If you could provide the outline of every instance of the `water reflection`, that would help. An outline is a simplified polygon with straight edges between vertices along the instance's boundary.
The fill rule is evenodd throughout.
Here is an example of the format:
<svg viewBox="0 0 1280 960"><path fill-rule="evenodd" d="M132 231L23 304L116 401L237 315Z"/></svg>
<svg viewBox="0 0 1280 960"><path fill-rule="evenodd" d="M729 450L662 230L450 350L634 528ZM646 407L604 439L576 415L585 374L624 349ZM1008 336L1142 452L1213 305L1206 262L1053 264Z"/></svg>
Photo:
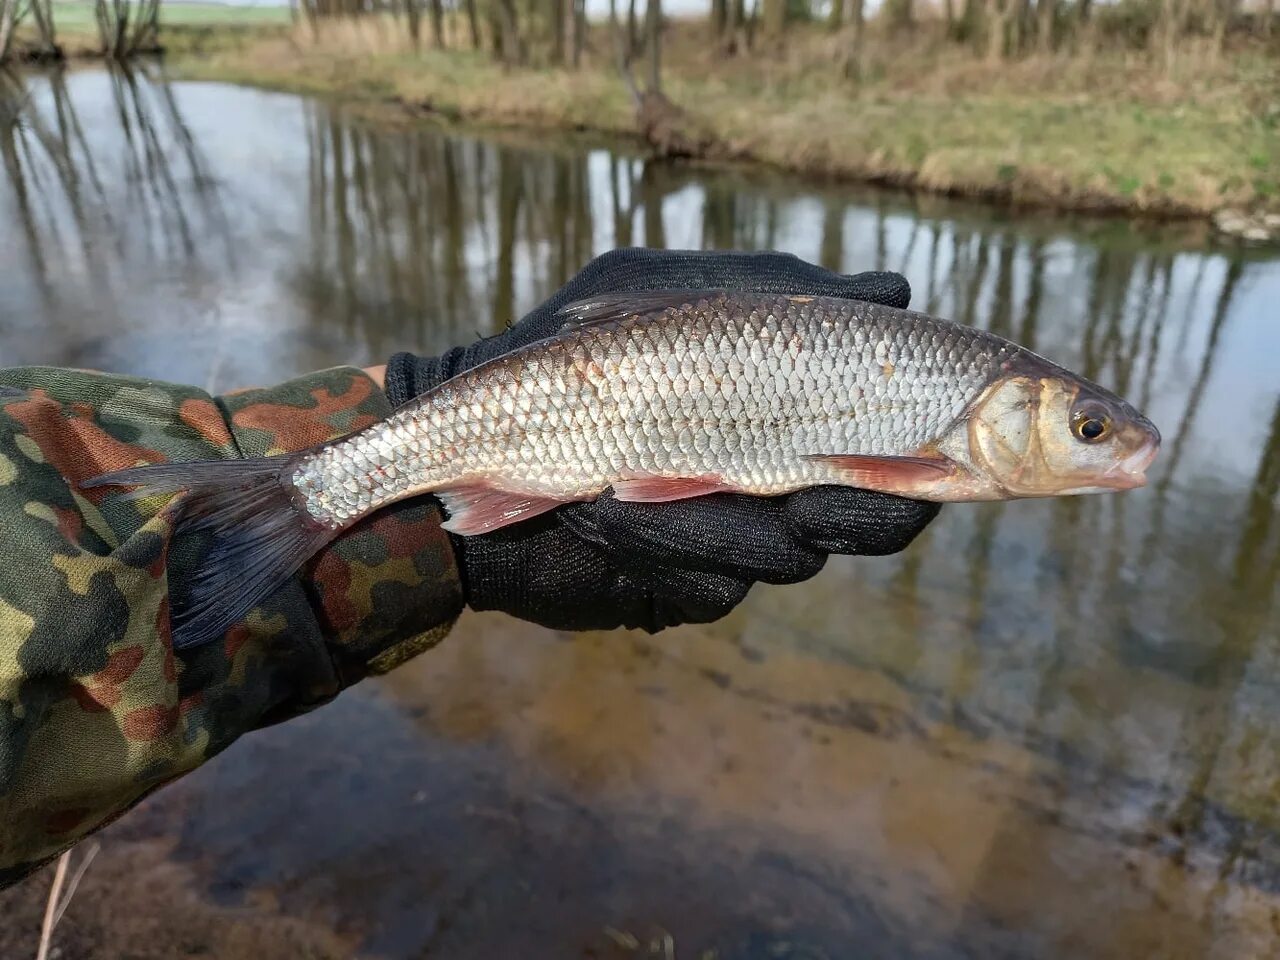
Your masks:
<svg viewBox="0 0 1280 960"><path fill-rule="evenodd" d="M902 557L837 562L804 587L760 589L726 622L650 638L592 637L565 642L501 618L469 618L448 645L373 689L384 725L361 726L362 751L387 765L314 787L332 758L280 761L314 738L346 735L350 711L271 731L159 802L200 806L206 817L180 826L188 850L215 851L221 883L293 886L293 904L343 903L399 948L435 943L414 897L450 860L421 853L443 830L463 844L478 834L460 805L544 804L483 836L492 875L558 885L578 906L543 924L550 955L586 923L674 910L693 940L733 956L783 955L753 935L780 930L838 956L853 938L889 955L1248 956L1271 944L1280 878L1278 604L1280 569L1280 329L1272 321L1280 280L1275 259L1205 249L1194 231L1008 217L940 201L808 185L781 177L664 167L593 143L468 136L364 122L319 103L213 85L172 85L156 74L88 74L5 81L0 102L0 222L14 226L0 238L0 354L5 362L101 366L231 388L337 362L379 362L399 347L433 351L494 331L555 289L593 254L621 244L785 249L838 270L896 269L911 279L916 306L1007 335L1137 400L1167 436L1152 488L1129 496L952 508ZM428 790L426 806L334 846L366 792ZM395 867L361 893L321 889L304 878L358 869L374 848ZM504 943L478 913L465 917L451 950L502 956ZM326 801L296 823L271 806L281 780L319 790ZM519 930L533 917L488 873L471 879ZM220 791L270 783L264 801L208 819ZM593 868L579 848L545 851L577 833L614 839ZM585 881L595 869L617 882L610 894ZM681 917L678 906L696 888L707 900ZM668 896L633 894L667 878ZM272 843L243 843L245 822Z"/></svg>
<svg viewBox="0 0 1280 960"><path fill-rule="evenodd" d="M0 72L0 150L5 172L6 223L13 229L5 239L6 259L14 256L10 285L17 290L15 309L30 325L5 330L7 352L55 348L65 363L90 364L112 353L96 320L99 314L126 317L158 270L194 269L207 260L230 272L235 269L230 232L215 183L175 101L172 86L123 71L100 76L92 103L78 103L69 93L67 75L53 72L34 85ZM85 111L95 112L86 130ZM27 296L40 306L33 315Z"/></svg>

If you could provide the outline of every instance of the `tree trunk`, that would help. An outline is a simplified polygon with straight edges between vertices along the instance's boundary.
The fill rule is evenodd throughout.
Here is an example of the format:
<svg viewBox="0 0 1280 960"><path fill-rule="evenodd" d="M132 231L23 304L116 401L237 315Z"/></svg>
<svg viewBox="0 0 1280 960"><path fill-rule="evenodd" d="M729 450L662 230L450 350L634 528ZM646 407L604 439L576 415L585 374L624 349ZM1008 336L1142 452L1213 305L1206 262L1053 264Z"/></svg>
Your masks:
<svg viewBox="0 0 1280 960"><path fill-rule="evenodd" d="M845 0L831 0L831 4L827 19L827 23L828 29L834 32L839 30L842 25ZM948 0L948 4L952 1Z"/></svg>
<svg viewBox="0 0 1280 960"><path fill-rule="evenodd" d="M1037 7L1038 33L1037 44L1039 51L1043 54L1051 53L1053 45L1053 30L1056 12L1056 0L1037 0Z"/></svg>
<svg viewBox="0 0 1280 960"><path fill-rule="evenodd" d="M443 0L430 0L431 4L430 8L433 37L433 42L436 48L441 48L445 47Z"/></svg>
<svg viewBox="0 0 1280 960"><path fill-rule="evenodd" d="M585 45L587 28L586 9L586 0L574 0L573 23L572 66L576 69L580 68L583 49Z"/></svg>
<svg viewBox="0 0 1280 960"><path fill-rule="evenodd" d="M517 15L514 0L498 0L501 23L503 58L506 63L514 65L522 61L522 48L518 31Z"/></svg>
<svg viewBox="0 0 1280 960"><path fill-rule="evenodd" d="M505 47L504 18L503 10L499 0L486 0L485 8L487 21L489 29L489 39L490 49L493 57L500 60L505 59Z"/></svg>
<svg viewBox="0 0 1280 960"><path fill-rule="evenodd" d="M723 32L723 42L722 49L726 55L732 55L736 52L737 38L742 12L742 0L726 0L725 12L726 18L725 28Z"/></svg>
<svg viewBox="0 0 1280 960"><path fill-rule="evenodd" d="M727 23L727 11L728 3L724 0L712 0L711 13L711 22L714 35L718 37L723 36Z"/></svg>
<svg viewBox="0 0 1280 960"><path fill-rule="evenodd" d="M630 0L628 13L627 28L627 50L628 60L634 58L639 48L638 20L636 10L636 4L637 0Z"/></svg>
<svg viewBox="0 0 1280 960"><path fill-rule="evenodd" d="M760 9L761 0L755 0L750 12L745 19L744 42L745 46L749 51L752 47L755 39L755 35L760 19L761 10Z"/></svg>
<svg viewBox="0 0 1280 960"><path fill-rule="evenodd" d="M1211 28L1211 39L1210 52L1215 61L1222 53L1225 43L1226 32L1237 8L1237 0L1209 0L1209 4Z"/></svg>
<svg viewBox="0 0 1280 960"><path fill-rule="evenodd" d="M786 0L763 0L764 5L763 12L763 30L767 37L774 38L780 37L784 31L786 18Z"/></svg>
<svg viewBox="0 0 1280 960"><path fill-rule="evenodd" d="M660 80L660 47L662 14L661 9L661 0L647 0L646 21L646 28L649 59L649 80L648 91L652 94L661 93Z"/></svg>
<svg viewBox="0 0 1280 960"><path fill-rule="evenodd" d="M955 15L954 0L945 0L944 7L944 12L947 36L949 37L953 34L955 27Z"/></svg>
<svg viewBox="0 0 1280 960"><path fill-rule="evenodd" d="M42 52L50 55L57 54L56 34L51 0L31 0L30 8L40 37Z"/></svg>
<svg viewBox="0 0 1280 960"><path fill-rule="evenodd" d="M552 63L559 65L563 64L565 59L564 31L565 21L565 11L564 0L550 0L548 5L549 25L551 30L552 48L551 57Z"/></svg>
<svg viewBox="0 0 1280 960"><path fill-rule="evenodd" d="M1011 48L1015 51L1020 52L1028 45L1028 39L1031 35L1031 21L1032 17L1031 0L1016 0L1017 4L1014 15Z"/></svg>
<svg viewBox="0 0 1280 960"><path fill-rule="evenodd" d="M610 30L615 47L616 67L632 99L633 103L638 110L644 100L631 73L630 62L630 53L617 17L617 0L610 0L610 14L609 18Z"/></svg>
<svg viewBox="0 0 1280 960"><path fill-rule="evenodd" d="M10 51L15 25L15 9L17 0L0 0L0 65L7 61Z"/></svg>
<svg viewBox="0 0 1280 960"><path fill-rule="evenodd" d="M911 29L914 18L913 4L912 0L893 0L893 2L886 5L889 15L890 26L895 31Z"/></svg>
<svg viewBox="0 0 1280 960"><path fill-rule="evenodd" d="M132 34L127 43L127 52L130 56L140 51L153 49L158 42L159 22L158 23L159 0L140 0L138 7L137 16Z"/></svg>
<svg viewBox="0 0 1280 960"><path fill-rule="evenodd" d="M466 12L470 33L472 48L478 51L481 47L481 39L479 25L478 13L476 5L476 0L465 0Z"/></svg>
<svg viewBox="0 0 1280 960"><path fill-rule="evenodd" d="M865 22L865 0L852 0L852 12L853 28L848 60L845 67L846 76L855 80L860 80L862 76L862 51Z"/></svg>
<svg viewBox="0 0 1280 960"><path fill-rule="evenodd" d="M414 50L420 50L421 42L421 15L420 0L404 0L405 10L409 33Z"/></svg>
<svg viewBox="0 0 1280 960"><path fill-rule="evenodd" d="M1008 0L1004 3L999 0L986 0L987 37L986 50L986 60L990 63L997 63L1003 58L1004 50L1005 9Z"/></svg>
<svg viewBox="0 0 1280 960"><path fill-rule="evenodd" d="M1160 24L1158 30L1164 72L1168 77L1173 74L1176 63L1177 44L1182 32L1184 0L1162 0Z"/></svg>

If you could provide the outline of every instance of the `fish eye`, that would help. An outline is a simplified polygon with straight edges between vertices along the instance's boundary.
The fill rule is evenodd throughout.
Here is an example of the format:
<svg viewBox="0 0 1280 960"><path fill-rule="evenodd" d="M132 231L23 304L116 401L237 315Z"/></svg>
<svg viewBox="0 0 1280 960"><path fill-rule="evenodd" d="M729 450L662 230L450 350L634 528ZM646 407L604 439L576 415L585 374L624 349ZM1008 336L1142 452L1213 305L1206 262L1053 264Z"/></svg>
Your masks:
<svg viewBox="0 0 1280 960"><path fill-rule="evenodd" d="M1084 443L1097 443L1107 438L1111 432L1112 422L1110 416L1098 409L1086 408L1075 412L1072 417L1071 427L1074 435Z"/></svg>

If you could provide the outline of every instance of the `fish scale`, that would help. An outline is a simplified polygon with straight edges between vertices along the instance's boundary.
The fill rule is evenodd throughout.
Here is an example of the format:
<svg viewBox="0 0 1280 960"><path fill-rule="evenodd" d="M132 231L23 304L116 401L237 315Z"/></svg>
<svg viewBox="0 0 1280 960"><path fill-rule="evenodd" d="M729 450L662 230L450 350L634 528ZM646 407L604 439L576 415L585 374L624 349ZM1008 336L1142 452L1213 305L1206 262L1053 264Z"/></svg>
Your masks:
<svg viewBox="0 0 1280 960"><path fill-rule="evenodd" d="M615 482L634 477L716 477L725 487L766 496L839 480L837 466L804 458L817 455L912 456L937 437L962 413L1016 347L997 337L906 311L832 298L728 293L663 303L646 311L633 306L571 325L561 334L470 370L401 409L390 419L305 458L291 475L311 517L328 527L339 527L413 492L480 484L511 492L569 501L594 497Z"/></svg>

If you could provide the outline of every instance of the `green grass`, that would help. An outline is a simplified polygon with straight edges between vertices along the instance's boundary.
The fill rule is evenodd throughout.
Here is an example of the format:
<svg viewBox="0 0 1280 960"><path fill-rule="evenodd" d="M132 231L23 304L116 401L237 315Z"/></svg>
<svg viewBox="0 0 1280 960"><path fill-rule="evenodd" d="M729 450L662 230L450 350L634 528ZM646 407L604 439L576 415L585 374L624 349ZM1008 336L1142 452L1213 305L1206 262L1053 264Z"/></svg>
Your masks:
<svg viewBox="0 0 1280 960"><path fill-rule="evenodd" d="M287 5L269 6L260 4L248 5L236 5L212 2L175 2L171 0L162 0L160 14L162 26L174 25L191 26L203 25L260 24L286 24L291 20ZM93 4L84 0L54 0L54 20L59 29L77 31L95 28Z"/></svg>

